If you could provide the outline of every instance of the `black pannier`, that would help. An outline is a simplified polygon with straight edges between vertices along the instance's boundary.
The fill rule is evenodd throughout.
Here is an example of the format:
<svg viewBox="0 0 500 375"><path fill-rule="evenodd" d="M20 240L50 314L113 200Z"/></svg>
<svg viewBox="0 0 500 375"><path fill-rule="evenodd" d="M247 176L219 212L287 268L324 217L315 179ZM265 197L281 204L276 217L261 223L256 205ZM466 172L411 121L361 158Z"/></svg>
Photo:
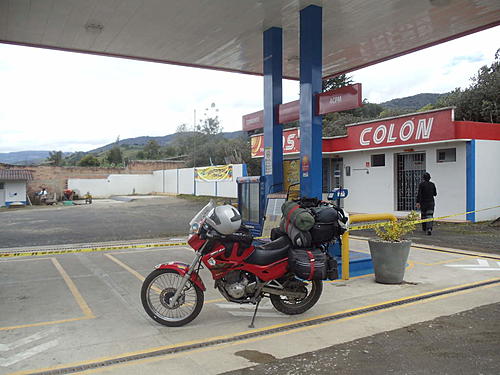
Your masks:
<svg viewBox="0 0 500 375"><path fill-rule="evenodd" d="M305 280L324 280L328 278L327 266L328 268L327 259L327 254L317 248L307 248L303 249L295 248L289 249L289 255L288 260L290 271L294 273L299 278Z"/></svg>
<svg viewBox="0 0 500 375"><path fill-rule="evenodd" d="M338 262L332 257L327 254L327 277L329 280L333 280L338 279L339 275L338 274Z"/></svg>
<svg viewBox="0 0 500 375"><path fill-rule="evenodd" d="M332 241L336 237L340 234L339 229L338 218L338 214L336 209L332 207L326 206L312 207L310 210L313 215L315 219L315 223L310 230L311 235L313 244L318 244Z"/></svg>

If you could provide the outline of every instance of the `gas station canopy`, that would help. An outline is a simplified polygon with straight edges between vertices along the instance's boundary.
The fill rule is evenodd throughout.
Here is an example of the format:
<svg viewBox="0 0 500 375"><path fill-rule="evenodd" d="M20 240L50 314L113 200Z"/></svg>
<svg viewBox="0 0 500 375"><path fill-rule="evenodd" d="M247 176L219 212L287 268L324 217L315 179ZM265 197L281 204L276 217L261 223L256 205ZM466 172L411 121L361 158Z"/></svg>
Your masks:
<svg viewBox="0 0 500 375"><path fill-rule="evenodd" d="M500 1L496 0L377 0L300 1L296 0L133 0L114 1L92 0L85 1L69 0L0 0L0 42L120 57L261 75L263 71L263 32L270 27L281 27L283 31L283 77L299 78L299 10L312 4L323 7L323 78L351 71L394 57L500 24Z"/></svg>

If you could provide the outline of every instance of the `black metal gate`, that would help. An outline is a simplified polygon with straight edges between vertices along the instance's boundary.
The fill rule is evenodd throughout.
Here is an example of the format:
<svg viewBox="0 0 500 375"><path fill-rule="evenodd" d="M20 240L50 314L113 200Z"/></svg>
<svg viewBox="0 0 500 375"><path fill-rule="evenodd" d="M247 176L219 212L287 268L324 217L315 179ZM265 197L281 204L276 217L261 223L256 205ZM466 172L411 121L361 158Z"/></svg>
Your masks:
<svg viewBox="0 0 500 375"><path fill-rule="evenodd" d="M409 211L415 209L416 197L419 184L425 171L425 153L415 153L411 154L397 154L397 211Z"/></svg>

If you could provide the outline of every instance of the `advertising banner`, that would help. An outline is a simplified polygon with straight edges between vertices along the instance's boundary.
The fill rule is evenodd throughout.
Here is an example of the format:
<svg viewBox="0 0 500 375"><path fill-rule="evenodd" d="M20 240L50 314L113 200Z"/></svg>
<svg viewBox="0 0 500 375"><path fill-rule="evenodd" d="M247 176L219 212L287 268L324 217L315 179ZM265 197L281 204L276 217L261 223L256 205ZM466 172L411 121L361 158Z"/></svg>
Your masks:
<svg viewBox="0 0 500 375"><path fill-rule="evenodd" d="M299 153L300 151L300 133L298 128L291 128L283 131L283 152L285 155ZM264 157L264 145L263 134L251 136L251 158Z"/></svg>
<svg viewBox="0 0 500 375"><path fill-rule="evenodd" d="M207 167L195 168L195 180L198 181L212 182L233 181L233 165L223 165L221 166L211 166Z"/></svg>

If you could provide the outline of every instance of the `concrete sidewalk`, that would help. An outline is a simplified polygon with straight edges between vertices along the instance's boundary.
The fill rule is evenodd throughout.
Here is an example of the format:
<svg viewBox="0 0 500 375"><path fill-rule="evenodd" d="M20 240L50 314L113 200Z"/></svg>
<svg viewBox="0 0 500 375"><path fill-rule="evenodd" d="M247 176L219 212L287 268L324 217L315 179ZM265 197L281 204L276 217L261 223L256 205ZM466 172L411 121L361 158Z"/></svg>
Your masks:
<svg viewBox="0 0 500 375"><path fill-rule="evenodd" d="M224 373L228 375L248 375L317 374L321 375L340 374L371 374L375 375L396 374L500 374L500 308L500 302L463 312L412 325L392 331L381 333L316 351L281 359L255 351L242 351L237 354L252 362L262 364Z"/></svg>
<svg viewBox="0 0 500 375"><path fill-rule="evenodd" d="M203 269L201 275L207 287L204 306L199 316L188 325L178 328L169 328L156 323L145 314L139 298L141 280L158 263L175 260L187 262L194 256L185 246L147 249L126 249L117 251L0 259L0 310L0 324L1 344L0 375L19 371L29 374L56 370L60 374L88 371L105 374L188 373L216 374L240 369L259 362L278 359L268 366L290 363L289 356L303 355L303 367L296 367L294 374L312 373L314 364L320 350L378 334L384 335L393 330L493 303L500 303L500 269L494 256L486 254L412 248L404 284L398 285L384 285L375 283L372 275L324 283L323 295L313 308L302 315L290 316L276 312L268 301L264 301L257 316L255 329L248 329L253 307L227 303L213 287L209 275ZM368 252L367 241L354 239L350 242L353 250ZM17 343L42 335L42 339L26 346ZM387 362L387 356L377 355L372 359L382 365ZM339 357L353 352L352 347L349 352L338 352L332 363L339 363ZM410 345L415 338L408 337L406 345Z"/></svg>

